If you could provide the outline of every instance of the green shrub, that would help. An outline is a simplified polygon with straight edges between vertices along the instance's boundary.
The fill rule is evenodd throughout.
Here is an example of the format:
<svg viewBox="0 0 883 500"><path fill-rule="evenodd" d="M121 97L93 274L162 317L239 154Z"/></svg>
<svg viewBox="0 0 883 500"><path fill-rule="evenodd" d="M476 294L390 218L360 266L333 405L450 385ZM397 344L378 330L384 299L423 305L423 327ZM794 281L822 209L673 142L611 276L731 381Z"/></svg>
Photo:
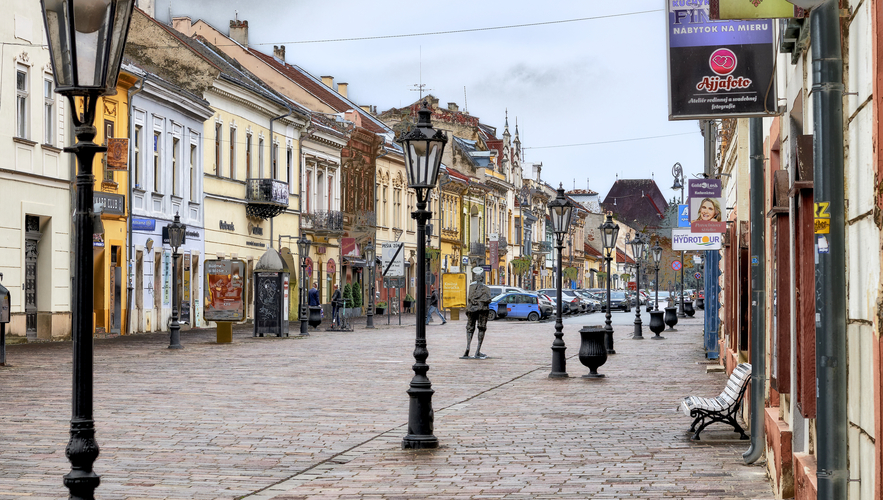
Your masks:
<svg viewBox="0 0 883 500"><path fill-rule="evenodd" d="M345 307L353 307L353 297L351 284L347 283L344 287L343 293L342 295L345 302Z"/></svg>
<svg viewBox="0 0 883 500"><path fill-rule="evenodd" d="M358 308L362 306L363 302L362 301L362 295L361 288L358 284L354 284L352 288L352 304L354 308Z"/></svg>

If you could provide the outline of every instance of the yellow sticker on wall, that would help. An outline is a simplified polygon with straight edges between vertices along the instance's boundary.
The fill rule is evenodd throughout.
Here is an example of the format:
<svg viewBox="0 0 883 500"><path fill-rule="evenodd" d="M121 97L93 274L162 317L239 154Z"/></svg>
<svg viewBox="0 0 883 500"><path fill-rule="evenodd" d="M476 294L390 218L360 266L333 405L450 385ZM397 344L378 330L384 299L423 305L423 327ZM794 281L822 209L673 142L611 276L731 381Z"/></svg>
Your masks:
<svg viewBox="0 0 883 500"><path fill-rule="evenodd" d="M830 234L830 219L828 218L823 219L817 218L814 221L814 234Z"/></svg>

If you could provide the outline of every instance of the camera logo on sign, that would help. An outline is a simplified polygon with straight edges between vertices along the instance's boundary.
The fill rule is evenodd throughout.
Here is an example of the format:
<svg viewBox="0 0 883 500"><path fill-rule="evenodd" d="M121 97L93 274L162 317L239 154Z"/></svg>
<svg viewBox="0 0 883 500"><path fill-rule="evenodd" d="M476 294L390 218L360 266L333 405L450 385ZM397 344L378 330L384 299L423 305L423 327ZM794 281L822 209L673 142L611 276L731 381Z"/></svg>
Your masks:
<svg viewBox="0 0 883 500"><path fill-rule="evenodd" d="M711 55L709 61L710 66L713 72L720 76L727 76L735 70L737 63L736 55L730 50L725 48L721 48L714 51Z"/></svg>

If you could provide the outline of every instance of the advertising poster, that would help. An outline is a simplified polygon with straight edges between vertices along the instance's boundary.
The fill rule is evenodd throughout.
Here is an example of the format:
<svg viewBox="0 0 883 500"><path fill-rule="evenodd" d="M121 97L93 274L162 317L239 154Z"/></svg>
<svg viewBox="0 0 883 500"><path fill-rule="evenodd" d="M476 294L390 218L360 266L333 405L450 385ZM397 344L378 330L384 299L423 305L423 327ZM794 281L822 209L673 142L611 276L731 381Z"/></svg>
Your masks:
<svg viewBox="0 0 883 500"><path fill-rule="evenodd" d="M690 210L690 228L693 233L721 233L726 232L726 223L722 209L724 205L722 181L717 179L689 179L688 184L688 198Z"/></svg>
<svg viewBox="0 0 883 500"><path fill-rule="evenodd" d="M163 266L162 270L163 274L163 306L171 306L171 255L170 251L163 250L163 260L162 264Z"/></svg>
<svg viewBox="0 0 883 500"><path fill-rule="evenodd" d="M772 19L720 21L710 19L708 2L699 2L691 0L670 0L666 2L668 10L668 26L669 120L732 117L768 116L777 111L776 89L774 79L774 37Z"/></svg>
<svg viewBox="0 0 883 500"><path fill-rule="evenodd" d="M191 294L191 255L190 252L183 254L182 265L182 289L180 309L180 315L181 321L190 324L191 322L190 314Z"/></svg>
<svg viewBox="0 0 883 500"><path fill-rule="evenodd" d="M206 260L205 265L205 301L204 320L209 321L216 321L233 322L245 320L244 308L245 262L241 260L221 259L223 260Z"/></svg>
<svg viewBox="0 0 883 500"><path fill-rule="evenodd" d="M722 247L722 242L723 238L721 234L693 233L688 229L672 229L672 250L677 251L704 250L720 250ZM679 266L674 270L680 270Z"/></svg>
<svg viewBox="0 0 883 500"><path fill-rule="evenodd" d="M709 0L711 19L758 19L804 17L804 10L785 0L754 0L750 1L740 0Z"/></svg>
<svg viewBox="0 0 883 500"><path fill-rule="evenodd" d="M443 296L443 308L466 308L467 283L465 273L447 273L442 275Z"/></svg>

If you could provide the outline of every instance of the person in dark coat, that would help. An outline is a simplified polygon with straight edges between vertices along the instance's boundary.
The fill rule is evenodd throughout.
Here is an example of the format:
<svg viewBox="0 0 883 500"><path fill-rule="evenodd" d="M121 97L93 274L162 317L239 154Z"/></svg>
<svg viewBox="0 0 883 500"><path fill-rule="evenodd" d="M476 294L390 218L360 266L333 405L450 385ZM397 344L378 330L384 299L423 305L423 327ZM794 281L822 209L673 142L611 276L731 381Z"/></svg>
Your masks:
<svg viewBox="0 0 883 500"><path fill-rule="evenodd" d="M339 289L339 285L335 283L333 294L331 298L332 308L332 326L340 326L339 312L340 310L342 299L342 295Z"/></svg>
<svg viewBox="0 0 883 500"><path fill-rule="evenodd" d="M321 306L319 293L318 290L318 283L314 281L313 286L308 293L308 303L310 307L317 306Z"/></svg>
<svg viewBox="0 0 883 500"><path fill-rule="evenodd" d="M433 285L431 288L431 295L429 301L429 305L427 313L426 324L428 325L432 317L433 312L437 314L442 320L442 325L446 324L446 320L445 318L438 309L439 301L438 295L435 290Z"/></svg>

